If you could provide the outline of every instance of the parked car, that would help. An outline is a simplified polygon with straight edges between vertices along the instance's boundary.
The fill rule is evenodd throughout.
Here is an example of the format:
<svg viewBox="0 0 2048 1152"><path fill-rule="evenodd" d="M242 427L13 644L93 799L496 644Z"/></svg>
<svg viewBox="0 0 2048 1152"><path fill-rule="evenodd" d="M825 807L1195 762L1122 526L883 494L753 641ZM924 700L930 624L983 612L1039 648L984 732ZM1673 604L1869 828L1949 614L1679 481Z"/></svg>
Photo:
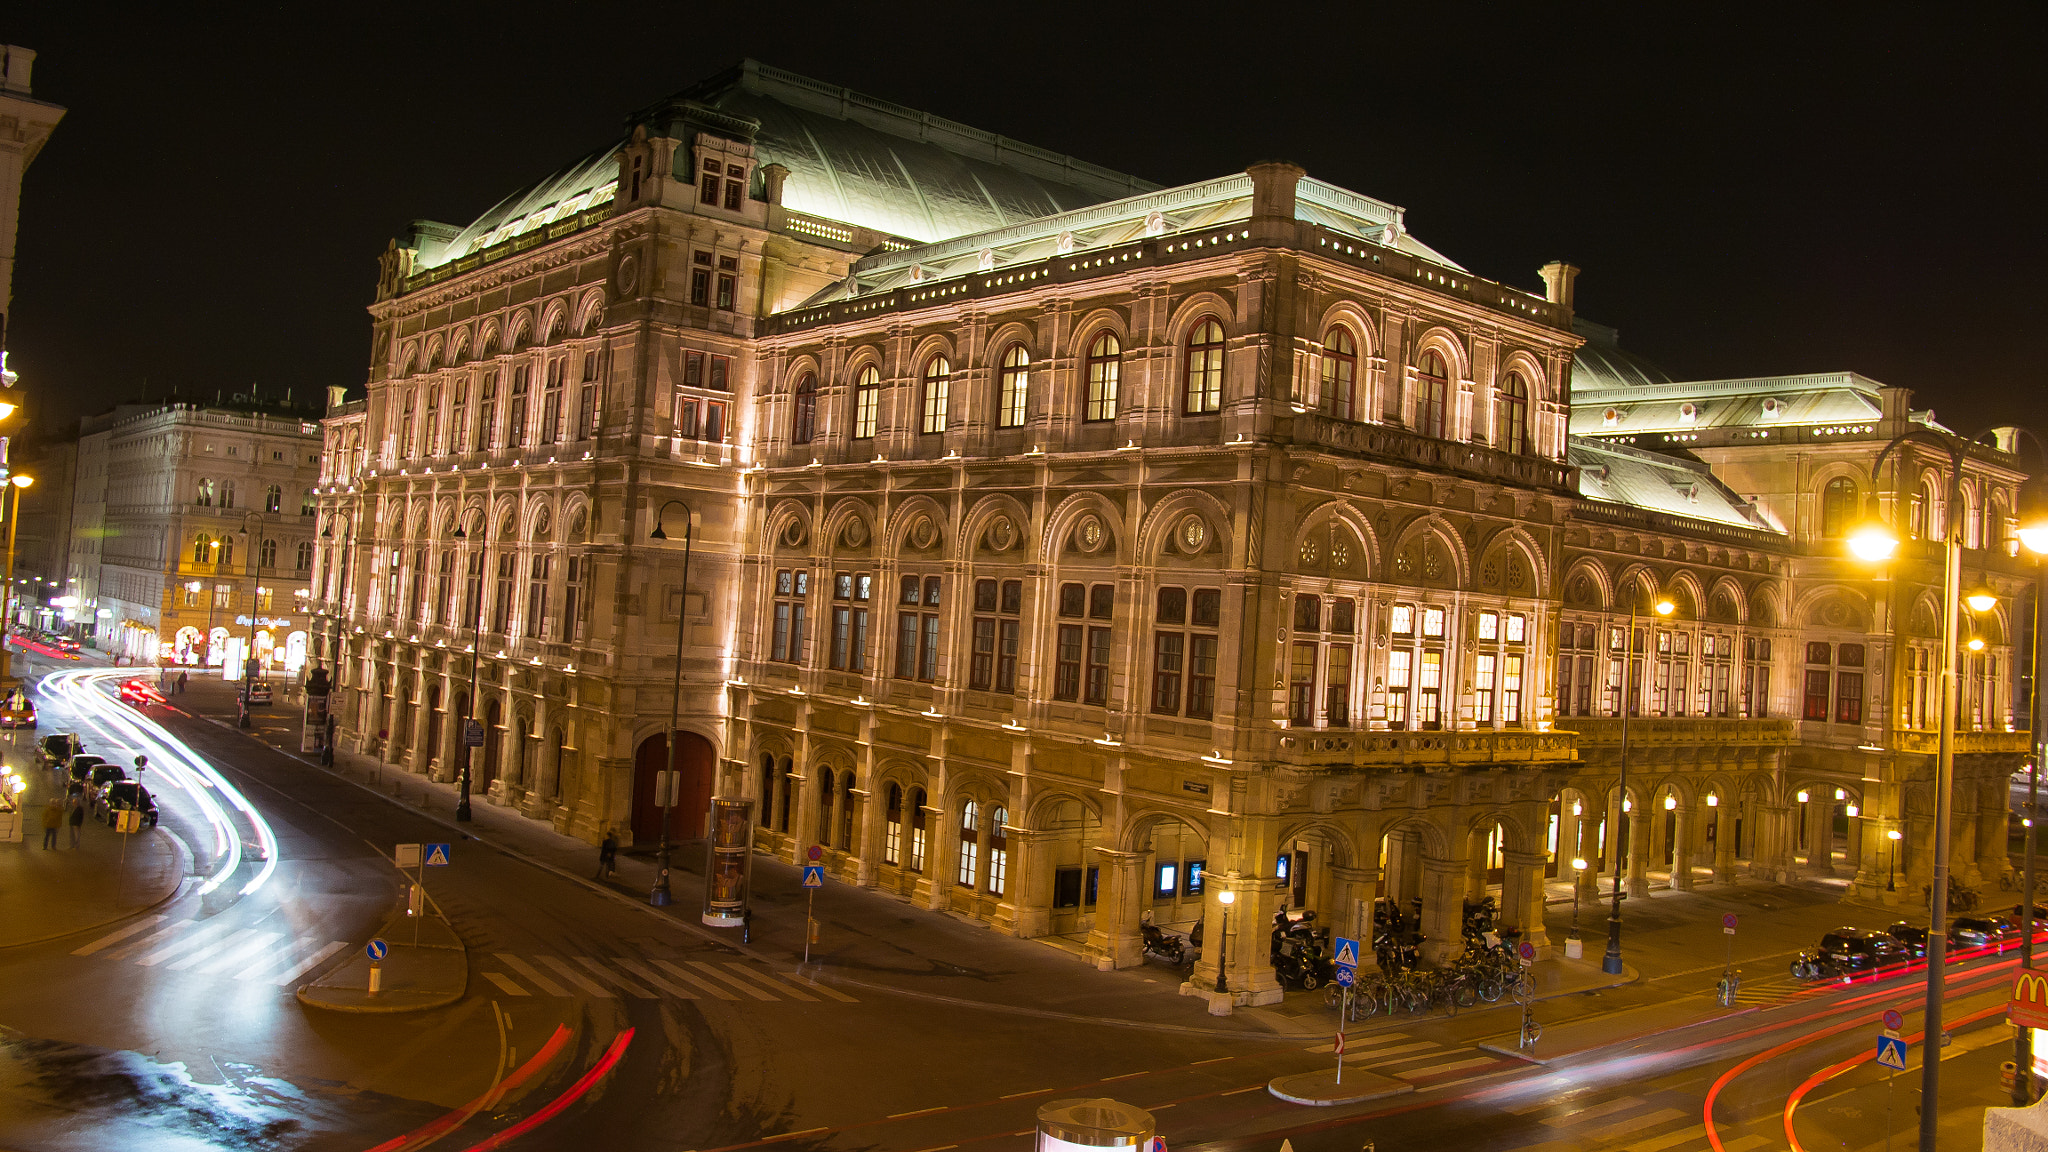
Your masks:
<svg viewBox="0 0 2048 1152"><path fill-rule="evenodd" d="M128 778L125 769L119 765L104 762L93 766L87 779L87 795L95 804L99 803L106 787L110 784Z"/></svg>
<svg viewBox="0 0 2048 1152"><path fill-rule="evenodd" d="M152 685L148 681L138 678L132 678L121 682L118 693L120 701L138 707L165 703L165 697Z"/></svg>
<svg viewBox="0 0 2048 1152"><path fill-rule="evenodd" d="M1873 933L1852 927L1842 927L1825 934L1814 951L1801 953L1792 963L1792 975L1807 979L1857 974L1908 961L1912 956L1912 949L1906 942L1886 933Z"/></svg>
<svg viewBox="0 0 2048 1152"><path fill-rule="evenodd" d="M96 818L112 826L115 821L114 813L137 808L142 814L143 828L152 828L157 825L159 816L157 807L147 788L138 781L121 780L110 783L99 796Z"/></svg>
<svg viewBox="0 0 2048 1152"><path fill-rule="evenodd" d="M104 758L95 754L81 753L73 756L69 762L68 769L71 779L84 785L89 779L92 769L105 764Z"/></svg>
<svg viewBox="0 0 2048 1152"><path fill-rule="evenodd" d="M0 700L0 729L35 728L37 721L36 710L26 691L17 688Z"/></svg>
<svg viewBox="0 0 2048 1152"><path fill-rule="evenodd" d="M1911 924L1903 920L1894 923L1886 929L1886 933L1906 946L1911 957L1917 959L1925 959L1928 942L1929 933L1926 927ZM1952 932L1948 939L1948 945L1951 949L1956 945Z"/></svg>
<svg viewBox="0 0 2048 1152"><path fill-rule="evenodd" d="M1952 918L1950 925L1950 938L1956 948L1973 948L1991 946L2018 935L2017 925L2000 918L1971 915Z"/></svg>
<svg viewBox="0 0 2048 1152"><path fill-rule="evenodd" d="M68 766L72 758L83 750L83 744L74 733L63 732L44 735L36 746L46 767L57 768Z"/></svg>

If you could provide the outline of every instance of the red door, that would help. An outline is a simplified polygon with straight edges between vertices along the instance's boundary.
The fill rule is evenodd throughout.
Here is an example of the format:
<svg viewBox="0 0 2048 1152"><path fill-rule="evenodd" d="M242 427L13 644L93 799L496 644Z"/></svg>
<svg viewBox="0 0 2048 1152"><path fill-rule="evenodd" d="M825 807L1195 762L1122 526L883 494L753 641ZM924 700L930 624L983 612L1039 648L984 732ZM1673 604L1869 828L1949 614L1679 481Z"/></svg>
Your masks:
<svg viewBox="0 0 2048 1152"><path fill-rule="evenodd" d="M694 733L679 732L676 754L680 780L679 794L669 816L669 834L672 841L703 838L704 822L712 792L715 754L710 741ZM656 773L666 769L669 752L665 738L658 734L645 739L636 751L632 811L632 831L635 844L657 843L661 837L662 809L655 804Z"/></svg>

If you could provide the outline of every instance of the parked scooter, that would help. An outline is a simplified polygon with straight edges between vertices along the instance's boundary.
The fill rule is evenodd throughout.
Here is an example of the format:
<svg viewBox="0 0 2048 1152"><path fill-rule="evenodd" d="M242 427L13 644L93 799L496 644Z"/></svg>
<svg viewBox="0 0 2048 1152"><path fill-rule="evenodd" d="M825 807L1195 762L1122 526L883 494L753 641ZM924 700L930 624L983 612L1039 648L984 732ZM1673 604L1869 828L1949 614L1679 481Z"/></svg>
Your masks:
<svg viewBox="0 0 2048 1152"><path fill-rule="evenodd" d="M1273 957L1273 966L1280 983L1293 985L1305 990L1313 990L1335 979L1335 965L1326 953L1310 944L1297 939L1288 939Z"/></svg>
<svg viewBox="0 0 2048 1152"><path fill-rule="evenodd" d="M1150 923L1141 923L1144 953L1158 957L1177 967L1185 963L1186 951L1181 937L1165 931Z"/></svg>

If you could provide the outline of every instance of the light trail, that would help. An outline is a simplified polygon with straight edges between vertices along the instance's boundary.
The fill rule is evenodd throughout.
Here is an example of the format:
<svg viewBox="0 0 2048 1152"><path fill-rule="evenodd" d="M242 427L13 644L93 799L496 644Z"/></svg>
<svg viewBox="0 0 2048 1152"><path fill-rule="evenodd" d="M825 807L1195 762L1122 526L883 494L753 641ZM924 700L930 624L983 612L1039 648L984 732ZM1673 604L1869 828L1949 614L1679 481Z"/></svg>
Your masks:
<svg viewBox="0 0 2048 1152"><path fill-rule="evenodd" d="M229 808L246 822L263 865L239 891L244 897L258 891L277 869L277 838L265 819L245 795L201 755L144 714L130 711L102 689L107 681L128 678L134 671L119 669L77 669L50 674L41 681L42 687L72 704L79 714L115 743L126 743L150 756L150 767L160 770L173 785L193 796L214 832L220 866L197 890L202 896L226 884L243 863L242 838Z"/></svg>

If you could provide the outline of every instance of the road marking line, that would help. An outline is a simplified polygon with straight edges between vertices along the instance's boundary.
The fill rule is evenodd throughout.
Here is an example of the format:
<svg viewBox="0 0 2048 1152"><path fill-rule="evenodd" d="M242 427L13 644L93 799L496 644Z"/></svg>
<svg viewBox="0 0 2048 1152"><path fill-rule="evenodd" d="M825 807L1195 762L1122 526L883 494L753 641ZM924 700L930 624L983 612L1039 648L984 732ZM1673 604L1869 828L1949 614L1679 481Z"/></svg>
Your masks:
<svg viewBox="0 0 2048 1152"><path fill-rule="evenodd" d="M1542 1120L1543 1125L1554 1127L1585 1122L1602 1118L1612 1114L1643 1106L1644 1102L1637 1098L1622 1098L1597 1106Z"/></svg>
<svg viewBox="0 0 2048 1152"><path fill-rule="evenodd" d="M956 1144L948 1144L950 1145L936 1146L920 1150L918 1152L946 1152L950 1149L954 1149L960 1147ZM817 1130L822 1132L822 1129Z"/></svg>
<svg viewBox="0 0 2048 1152"><path fill-rule="evenodd" d="M127 960L149 951L151 947L173 936L180 931L199 922L193 919L187 919L167 925L156 932L135 942L106 953L103 958L113 960Z"/></svg>
<svg viewBox="0 0 2048 1152"><path fill-rule="evenodd" d="M1487 1056L1456 1061L1414 1069L1396 1074L1397 1078L1412 1080L1437 1073L1486 1064L1494 1063L1498 1057Z"/></svg>
<svg viewBox="0 0 2048 1152"><path fill-rule="evenodd" d="M697 999L696 993L667 981L644 965L630 958L614 958L613 962L647 983L669 995L686 999Z"/></svg>
<svg viewBox="0 0 2048 1152"><path fill-rule="evenodd" d="M484 972L480 974L492 982L507 995L525 997L531 995L526 990L497 972Z"/></svg>
<svg viewBox="0 0 2048 1152"><path fill-rule="evenodd" d="M570 993L517 956L502 954L495 954L496 958L537 986L546 995L556 997L568 997Z"/></svg>
<svg viewBox="0 0 2048 1152"><path fill-rule="evenodd" d="M1238 1057L1219 1057L1200 1061L1193 1062L1186 1066L1193 1067L1216 1063L1235 1059Z"/></svg>
<svg viewBox="0 0 2048 1152"><path fill-rule="evenodd" d="M777 981L768 975L756 971L741 963L727 962L724 967L734 970L773 991L781 992L797 1000L809 1002L818 1002L818 998L807 993Z"/></svg>
<svg viewBox="0 0 2048 1152"><path fill-rule="evenodd" d="M856 998L838 991L820 982L805 977L798 973L774 973L781 979L798 984L845 1003L859 1003Z"/></svg>
<svg viewBox="0 0 2048 1152"><path fill-rule="evenodd" d="M1013 1099L1025 1096L1034 1095L1053 1091L1056 1089L1048 1088L1043 1089L1014 1093L999 1097L999 1099Z"/></svg>
<svg viewBox="0 0 2048 1152"><path fill-rule="evenodd" d="M86 956L145 930L166 918L160 914L153 914L145 917L112 933L75 950L71 954L75 956Z"/></svg>
<svg viewBox="0 0 2048 1152"><path fill-rule="evenodd" d="M657 998L655 994L611 972L594 959L587 957L576 957L576 961L600 976L626 990L629 994L638 998Z"/></svg>
<svg viewBox="0 0 2048 1152"><path fill-rule="evenodd" d="M225 972L228 968L245 960L252 955L283 938L283 933L257 933L255 937L225 951L200 970L205 974L219 974ZM172 968L179 967L175 963Z"/></svg>
<svg viewBox="0 0 2048 1152"><path fill-rule="evenodd" d="M287 985L301 975L312 969L336 953L349 946L346 941L332 941L316 953L275 977L272 982L280 986Z"/></svg>
<svg viewBox="0 0 2048 1152"><path fill-rule="evenodd" d="M773 1001L774 996L736 978L725 974L708 962L698 961L688 961L690 966L701 970L710 977L723 980L738 987L740 991L758 1000Z"/></svg>
<svg viewBox="0 0 2048 1152"><path fill-rule="evenodd" d="M1118 1081L1148 1074L1150 1070L1143 1070L1114 1076L1101 1078L1100 1082L1109 1082Z"/></svg>
<svg viewBox="0 0 2048 1152"><path fill-rule="evenodd" d="M1660 1152L1664 1149L1686 1143L1692 1140L1705 1138L1705 1125L1696 1123L1687 1126L1676 1131L1632 1145L1633 1152Z"/></svg>
<svg viewBox="0 0 2048 1152"><path fill-rule="evenodd" d="M728 1001L737 1001L739 997L724 987L712 984L701 977L685 970L677 965L661 959L655 959L650 962L655 966L672 975L706 991L717 998Z"/></svg>
<svg viewBox="0 0 2048 1152"><path fill-rule="evenodd" d="M885 1118L898 1119L943 1111L949 1106L934 1106L927 1108L894 1114L890 1114Z"/></svg>
<svg viewBox="0 0 2048 1152"><path fill-rule="evenodd" d="M1722 1146L1723 1152L1745 1152L1768 1145L1770 1141L1762 1136L1751 1135L1725 1142Z"/></svg>
<svg viewBox="0 0 2048 1152"><path fill-rule="evenodd" d="M156 966L174 954L213 938L227 931L228 925L223 922L202 927L198 932L187 938L175 941L135 962L143 966Z"/></svg>
<svg viewBox="0 0 2048 1152"><path fill-rule="evenodd" d="M1251 1092L1258 1091L1267 1087L1265 1084L1257 1084L1247 1087L1219 1094L1226 1097Z"/></svg>
<svg viewBox="0 0 2048 1152"><path fill-rule="evenodd" d="M1655 1111L1591 1129L1574 1131L1574 1135L1583 1140L1606 1141L1619 1137L1633 1131L1638 1131L1676 1119L1683 1119L1687 1114L1674 1109L1664 1108ZM1691 1128L1683 1129L1690 1135ZM1700 1130L1703 1136L1704 1129L1702 1124Z"/></svg>
<svg viewBox="0 0 2048 1152"><path fill-rule="evenodd" d="M1147 1107L1146 1111L1154 1112L1178 1106L1175 1104L1169 1103L1167 1104L1151 1105Z"/></svg>
<svg viewBox="0 0 2048 1152"><path fill-rule="evenodd" d="M770 1142L784 1140L817 1133L829 1131L828 1127L821 1127L785 1133L765 1138L764 1142ZM956 1145L950 1145L946 1148L958 1147ZM936 1152L936 1150L926 1150L926 1152Z"/></svg>
<svg viewBox="0 0 2048 1152"><path fill-rule="evenodd" d="M1369 1055L1376 1058L1395 1057L1394 1059L1381 1059L1378 1063L1370 1066L1376 1067L1385 1064L1399 1063L1420 1058L1416 1053L1434 1050L1443 1051L1442 1046L1432 1042L1423 1041L1410 1044L1376 1050ZM1409 1055L1398 1055L1406 1052Z"/></svg>
<svg viewBox="0 0 2048 1152"><path fill-rule="evenodd" d="M234 974L234 978L246 980L256 976L264 970L319 942L320 936L316 934L300 937L279 951L258 960Z"/></svg>
<svg viewBox="0 0 2048 1152"><path fill-rule="evenodd" d="M536 958L538 962L547 966L558 974L590 995L607 998L616 998L614 992L585 978L564 961L556 957L539 954Z"/></svg>

